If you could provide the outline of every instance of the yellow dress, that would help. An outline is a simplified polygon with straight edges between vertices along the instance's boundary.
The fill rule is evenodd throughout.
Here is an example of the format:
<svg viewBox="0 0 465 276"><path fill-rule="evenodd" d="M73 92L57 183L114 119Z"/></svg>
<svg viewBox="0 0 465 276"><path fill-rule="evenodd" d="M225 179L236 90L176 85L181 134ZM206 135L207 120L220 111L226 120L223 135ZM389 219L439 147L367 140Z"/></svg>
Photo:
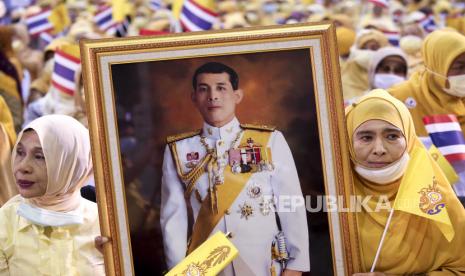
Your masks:
<svg viewBox="0 0 465 276"><path fill-rule="evenodd" d="M94 247L94 238L100 234L97 207L95 203L82 199L77 211L83 215L85 223L78 225L55 227L45 227L34 224L17 214L18 205L25 200L18 195L6 203L0 210L0 257L0 275L58 275L67 275L71 276L82 275L105 275L102 254Z"/></svg>
<svg viewBox="0 0 465 276"><path fill-rule="evenodd" d="M433 179L437 179L437 186L444 201L453 228L455 232L450 243L441 231L436 221L399 210L394 211L375 270L389 274L399 275L427 273L427 275L465 275L465 256L464 252L465 240L465 210L457 198L445 176L432 158L427 160L433 169ZM389 215L389 211L384 209L376 211L376 206L381 196L385 196L392 205L397 195L400 185L415 185L416 179L409 178L406 182L402 182L403 176L390 183L382 185L371 182L359 176L354 170L354 176L355 194L363 199L367 196L371 197L367 203L368 208L363 208L356 215L358 227L362 268L362 272L369 272L374 260L377 249ZM414 159L419 149L426 151L416 135L412 119L405 105L391 96L384 90L378 89L359 99L355 104L346 108L347 129L349 140L349 150L352 160L356 160L352 137L358 126L367 121L375 119L386 121L400 129L406 138L407 150L410 156L410 160ZM408 166L404 176L410 172ZM410 196L416 197L420 194L414 194Z"/></svg>
<svg viewBox="0 0 465 276"><path fill-rule="evenodd" d="M448 94L442 89L446 87L446 78L438 76L430 72L425 69L412 75L409 80L387 90L395 97L406 104L412 116L415 126L417 136L428 136L422 120L424 116L443 114L455 114L465 134L465 99L453 96ZM425 67L445 77L450 67L456 57L465 52L465 36L455 32L443 30L445 31L435 31L426 37L422 47L422 53Z"/></svg>

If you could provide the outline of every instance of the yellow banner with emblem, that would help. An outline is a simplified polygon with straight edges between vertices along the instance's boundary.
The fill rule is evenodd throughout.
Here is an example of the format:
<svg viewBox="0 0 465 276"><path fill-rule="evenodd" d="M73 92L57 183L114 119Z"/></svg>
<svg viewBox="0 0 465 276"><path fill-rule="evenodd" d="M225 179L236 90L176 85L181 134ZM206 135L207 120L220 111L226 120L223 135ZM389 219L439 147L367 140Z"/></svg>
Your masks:
<svg viewBox="0 0 465 276"><path fill-rule="evenodd" d="M220 231L218 231L196 249L170 271L165 276L190 276L188 275L197 276L215 276L237 257L239 252L235 246L229 241L224 233Z"/></svg>

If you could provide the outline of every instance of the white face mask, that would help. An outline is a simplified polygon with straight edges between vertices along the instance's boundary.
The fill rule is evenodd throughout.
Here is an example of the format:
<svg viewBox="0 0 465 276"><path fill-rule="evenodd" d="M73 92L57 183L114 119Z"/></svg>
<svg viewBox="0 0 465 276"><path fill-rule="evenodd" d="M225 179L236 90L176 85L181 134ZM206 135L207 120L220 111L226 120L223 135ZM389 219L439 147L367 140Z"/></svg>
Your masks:
<svg viewBox="0 0 465 276"><path fill-rule="evenodd" d="M465 73L464 75L460 75L452 76L448 77L450 88L444 88L444 89L448 94L453 95L459 97L465 97Z"/></svg>
<svg viewBox="0 0 465 276"><path fill-rule="evenodd" d="M444 91L449 94L453 96L455 96L461 98L465 97L465 74L461 75L446 77L431 70L427 68L426 69L426 70L433 74L443 78L447 79L449 83L450 88L443 88Z"/></svg>
<svg viewBox="0 0 465 276"><path fill-rule="evenodd" d="M406 151L400 159L389 165L383 168L369 168L359 165L355 165L355 171L363 178L375 183L382 185L386 184L391 183L396 180L403 176L407 168L408 163L410 159L409 155Z"/></svg>
<svg viewBox="0 0 465 276"><path fill-rule="evenodd" d="M394 85L402 82L405 81L405 78L394 74L383 74L379 73L381 74L375 74L374 83L375 88L387 89L393 86Z"/></svg>
<svg viewBox="0 0 465 276"><path fill-rule="evenodd" d="M69 212L67 213L51 211L27 204L28 203L20 203L20 204L17 210L18 215L25 218L31 222L38 225L45 226L50 226L55 227L71 225L82 224L84 220L82 215L75 212Z"/></svg>

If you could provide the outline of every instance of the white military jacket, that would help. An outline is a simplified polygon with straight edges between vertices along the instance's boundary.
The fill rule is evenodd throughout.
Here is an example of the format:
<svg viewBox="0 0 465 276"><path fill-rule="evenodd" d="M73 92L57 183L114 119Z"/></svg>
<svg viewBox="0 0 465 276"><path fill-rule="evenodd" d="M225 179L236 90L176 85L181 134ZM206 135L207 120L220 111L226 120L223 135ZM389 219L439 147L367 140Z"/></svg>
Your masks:
<svg viewBox="0 0 465 276"><path fill-rule="evenodd" d="M225 216L221 219L210 235L220 231L231 233L230 241L238 248L240 258L237 259L223 271L223 275L249 275L245 272L243 262L257 276L270 275L271 264L276 267L276 271L279 275L280 269L276 261L272 262L271 247L278 230L275 214L267 206L267 201L273 196L277 198L282 197L290 204L292 197L303 197L294 161L290 149L281 132L273 130L267 146L271 148L274 169L270 171L264 171L253 173ZM185 185L179 178L171 152L167 145L164 154L160 218L164 244L164 251L168 267L171 268L184 259L187 250L188 220L188 213L184 197ZM278 212L283 231L285 235L290 258L286 268L301 271L310 271L308 231L305 206L299 205L293 210L287 207L287 212ZM231 122L220 128L204 123L202 132L209 147L215 149L220 163L222 157L227 157L226 152L232 147L231 143L236 140L238 145L242 138L241 128L238 121L235 117ZM182 165L183 174L190 171L188 159L198 154L200 159L206 155L206 149L200 140L200 134L176 141L177 157ZM196 188L203 200L208 194L209 181L206 171L197 181ZM190 198L195 221L201 207L201 203L193 191ZM252 207L252 214L245 216L241 211L246 204Z"/></svg>

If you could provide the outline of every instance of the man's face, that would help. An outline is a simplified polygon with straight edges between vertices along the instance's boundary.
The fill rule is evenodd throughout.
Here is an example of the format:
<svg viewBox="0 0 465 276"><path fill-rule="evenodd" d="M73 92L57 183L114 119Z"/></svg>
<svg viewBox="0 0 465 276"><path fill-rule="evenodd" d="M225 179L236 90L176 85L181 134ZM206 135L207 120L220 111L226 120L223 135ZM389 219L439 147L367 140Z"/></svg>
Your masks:
<svg viewBox="0 0 465 276"><path fill-rule="evenodd" d="M203 73L197 76L197 85L191 95L192 100L206 122L211 125L217 127L223 126L230 122L235 116L235 107L242 100L243 94L241 89L234 90L230 81L228 73Z"/></svg>

